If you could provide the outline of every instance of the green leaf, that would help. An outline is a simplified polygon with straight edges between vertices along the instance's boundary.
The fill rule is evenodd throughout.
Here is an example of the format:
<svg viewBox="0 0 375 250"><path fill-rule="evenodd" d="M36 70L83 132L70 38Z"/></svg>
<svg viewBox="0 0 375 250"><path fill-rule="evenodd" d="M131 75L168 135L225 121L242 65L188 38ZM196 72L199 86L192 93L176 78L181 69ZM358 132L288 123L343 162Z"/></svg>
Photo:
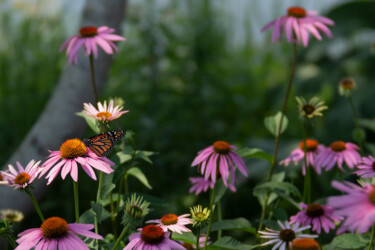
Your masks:
<svg viewBox="0 0 375 250"><path fill-rule="evenodd" d="M174 240L182 241L193 245L196 245L196 236L191 232L182 232L182 234L177 234L179 233L172 232L172 234L171 238Z"/></svg>
<svg viewBox="0 0 375 250"><path fill-rule="evenodd" d="M371 119L359 119L358 123L359 125L360 126L364 128L368 129L374 132L375 132L375 121Z"/></svg>
<svg viewBox="0 0 375 250"><path fill-rule="evenodd" d="M258 199L258 201L263 208L264 208L265 204L265 200L267 195L267 190L265 189L253 189L253 195L257 197ZM285 178L285 172L279 172L281 173L277 173L272 176L272 181L275 182L282 182ZM276 194L272 192L269 196L268 202L267 206L271 204L277 197L277 195Z"/></svg>
<svg viewBox="0 0 375 250"><path fill-rule="evenodd" d="M257 158L266 160L272 163L273 158L274 157L269 154L265 152L261 149L257 148L249 148L245 147L238 150L237 151L238 154L243 158Z"/></svg>
<svg viewBox="0 0 375 250"><path fill-rule="evenodd" d="M269 132L276 136L278 132L279 125L281 120L282 114L283 113L279 112L274 116L271 116L267 117L264 119L264 123ZM284 132L287 127L288 123L288 120L286 116L284 115L280 133L281 134Z"/></svg>
<svg viewBox="0 0 375 250"><path fill-rule="evenodd" d="M154 153L153 152L147 151L136 151L136 158L139 159L140 159L150 164L151 166L153 163L149 157L150 156Z"/></svg>
<svg viewBox="0 0 375 250"><path fill-rule="evenodd" d="M215 190L215 194L214 198L215 196L214 202L215 204L220 201L220 200L223 196L225 193L227 189L227 188L224 184L224 183L220 181L215 184L216 185Z"/></svg>
<svg viewBox="0 0 375 250"><path fill-rule="evenodd" d="M289 219L289 217L284 209L279 207L276 207L273 211L273 215L276 219L281 221L285 221Z"/></svg>
<svg viewBox="0 0 375 250"><path fill-rule="evenodd" d="M357 234L352 234L346 233L348 234L343 234L335 237L330 244L329 243L326 247L327 250L332 250L341 248L342 249L357 249L363 247L364 247L369 244L369 240L362 238L362 236Z"/></svg>
<svg viewBox="0 0 375 250"><path fill-rule="evenodd" d="M108 183L110 184L106 184L102 186L101 192L100 199L104 199L106 196L110 194L112 190L116 187L116 185L112 183Z"/></svg>
<svg viewBox="0 0 375 250"><path fill-rule="evenodd" d="M136 167L131 167L126 173L126 175L135 177L136 178L146 187L149 189L153 189L152 188L143 172L138 168Z"/></svg>
<svg viewBox="0 0 375 250"><path fill-rule="evenodd" d="M254 189L254 191L258 189L270 189L272 190L277 189L285 191L287 193L291 193L298 197L299 199L301 196L301 195L297 187L296 187L292 184L288 182L276 182L273 181L264 183L257 185Z"/></svg>
<svg viewBox="0 0 375 250"><path fill-rule="evenodd" d="M101 221L102 212L103 208L103 205L99 203L95 203L94 201L91 201L91 205L92 213L97 217L98 221L99 224Z"/></svg>
<svg viewBox="0 0 375 250"><path fill-rule="evenodd" d="M123 151L119 151L121 152L117 152L114 156L112 156L111 160L115 162L116 165L119 165L127 162L131 160L132 159L132 155L127 152Z"/></svg>
<svg viewBox="0 0 375 250"><path fill-rule="evenodd" d="M95 118L90 117L86 115L82 112L77 112L79 113L74 113L77 115L83 117L88 125L93 131L94 132L97 134L101 133L100 132L99 127L96 125L97 121Z"/></svg>
<svg viewBox="0 0 375 250"><path fill-rule="evenodd" d="M236 230L243 231L255 234L256 232L256 230L247 219L240 217L240 218L224 220L215 222L213 223L212 224L211 230L212 232L222 230ZM202 232L205 232L203 229Z"/></svg>
<svg viewBox="0 0 375 250"><path fill-rule="evenodd" d="M256 248L257 246L250 245L241 243L241 242L231 237L225 236L227 237L223 237L207 247L207 249L215 249L234 250L247 250Z"/></svg>

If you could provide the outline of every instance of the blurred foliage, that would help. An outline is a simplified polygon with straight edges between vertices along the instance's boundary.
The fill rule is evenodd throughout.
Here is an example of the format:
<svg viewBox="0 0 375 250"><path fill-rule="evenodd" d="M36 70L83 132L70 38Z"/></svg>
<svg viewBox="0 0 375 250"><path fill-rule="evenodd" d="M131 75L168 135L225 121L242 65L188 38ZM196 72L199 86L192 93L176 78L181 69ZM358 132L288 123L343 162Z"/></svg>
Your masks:
<svg viewBox="0 0 375 250"><path fill-rule="evenodd" d="M122 129L135 131L136 149L158 152L157 156L152 156L153 165L145 164L138 166L146 175L153 189L150 191L135 180L129 179L129 192L144 192L161 198L171 203L169 212L155 208L150 217L155 218L167 212L186 213L189 206L201 201L207 205L207 194L198 198L187 194L189 186L188 177L199 175L190 165L197 152L217 140L225 140L240 147L259 148L272 155L274 139L264 126L263 118L276 114L281 108L289 75L292 45L286 43L270 45L270 33L265 33L263 43L254 43L250 31L251 23L246 19L248 30L242 30L246 42L233 44L230 30L236 28L230 15L212 1L181 1L170 1L164 5L156 5L155 0L141 6L129 0L127 17L124 23L126 43L119 44L120 52L115 58L102 99L120 96L126 101L125 108L131 111L120 120ZM320 42L312 38L308 48L298 47L297 71L287 111L289 123L281 138L281 146L278 158L284 158L298 143L302 136L301 124L293 95L303 96L307 99L317 95L329 106L328 111L309 128L308 135L326 144L336 140L352 141L353 122L349 102L338 94L338 83L344 77L351 76L357 81L358 87L352 96L360 118L372 119L374 115L373 81L375 74L373 67L374 35L372 15L361 15L375 8L372 1L354 1L334 8L328 14L336 23L332 30L334 39L325 38ZM48 99L57 81L62 64L66 64L63 53L57 51L63 39L59 22L33 17L16 27L9 25L7 14L1 14L1 31L10 33L1 34L0 59L0 108L3 115L0 120L2 163L6 163L8 157L16 148L39 115ZM260 206L251 189L264 178L269 168L268 162L260 159L246 159L251 172L247 180L238 176L239 182L236 193L227 192L222 199L224 218L229 219L244 217L256 225L260 212ZM61 181L55 181L51 186L53 195L48 196L41 207L52 215L66 211L67 217L73 218L73 205L72 188ZM332 171L318 176L313 173L313 183L320 183L314 187L313 199L321 198L321 194L331 194L330 181L336 175ZM278 167L275 172L286 171L286 179L302 190L301 168L292 166L286 169ZM80 174L80 191L90 193L97 184ZM285 200L280 200L275 206L289 207L288 216L298 211ZM90 209L87 200L93 199L94 193L82 199L83 209ZM374 132L366 129L368 142L374 141ZM237 232L233 232L237 239L245 236ZM262 13L250 13L259 17ZM348 173L343 177L350 178Z"/></svg>

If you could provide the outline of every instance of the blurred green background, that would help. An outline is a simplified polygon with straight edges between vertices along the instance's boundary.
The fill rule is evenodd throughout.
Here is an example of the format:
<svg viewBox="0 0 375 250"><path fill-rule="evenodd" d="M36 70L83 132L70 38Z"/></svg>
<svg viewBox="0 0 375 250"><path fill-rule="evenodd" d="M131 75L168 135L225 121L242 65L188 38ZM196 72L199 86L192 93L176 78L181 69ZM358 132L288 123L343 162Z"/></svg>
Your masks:
<svg viewBox="0 0 375 250"><path fill-rule="evenodd" d="M373 1L276 1L205 1L197 0L171 1L129 1L126 16L121 34L127 38L127 42L119 44L120 53L116 55L101 100L118 97L126 100L125 108L131 111L121 118L121 128L134 131L137 149L153 151L159 153L152 157L154 164L140 166L147 176L153 189L148 191L135 180L130 180L130 190L154 195L169 203L170 212L156 208L152 215L159 216L165 213L188 213L188 207L198 202L208 204L206 195L197 197L188 194L189 184L188 177L199 175L190 165L197 152L217 140L225 140L240 147L259 147L272 154L274 142L273 136L264 128L263 117L275 114L281 108L290 71L291 45L286 43L270 43L271 32L260 33L261 26L285 13L288 6L295 5L317 10L337 23L332 28L334 39L325 38L320 42L311 37L308 48L298 47L297 71L287 113L290 122L286 132L282 135L279 159L284 158L300 141L302 133L294 96L302 96L309 99L317 94L329 107L323 118L318 119L309 130L309 135L327 145L334 140L353 141L351 132L354 127L349 101L339 96L337 90L340 79L347 76L355 77L358 87L352 96L360 118L372 119L374 115L374 33L375 24L372 17L375 10ZM60 73L67 65L66 57L58 50L63 41L78 30L79 11L71 12L73 1L60 1L58 7L41 0L28 4L21 1L2 1L0 16L0 128L0 162L4 165L37 119L58 81ZM223 200L224 218L244 217L255 223L260 214L260 207L251 190L269 172L267 162L259 160L248 160L247 164L250 170L249 179L238 177L237 193L227 193ZM41 206L47 216L58 215L73 220L73 206L72 185L57 179L49 188ZM88 193L81 205L83 209L88 209L90 200L94 200L97 183L92 181L85 175L81 175L80 191ZM317 184L313 198L318 199L321 193L329 194L331 173L313 177ZM302 187L300 167L277 167L276 172L287 170L290 178L297 186ZM373 132L367 130L367 142L374 139ZM34 226L38 224L37 219L28 221ZM291 209L287 215L293 215L296 211Z"/></svg>

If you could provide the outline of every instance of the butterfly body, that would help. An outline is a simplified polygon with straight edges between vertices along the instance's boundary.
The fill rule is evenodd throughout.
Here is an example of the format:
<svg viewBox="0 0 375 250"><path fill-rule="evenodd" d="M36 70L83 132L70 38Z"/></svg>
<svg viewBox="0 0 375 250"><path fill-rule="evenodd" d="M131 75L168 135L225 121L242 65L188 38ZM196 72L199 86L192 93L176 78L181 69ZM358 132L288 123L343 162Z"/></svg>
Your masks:
<svg viewBox="0 0 375 250"><path fill-rule="evenodd" d="M125 134L125 132L120 130L115 130L117 131L110 131L100 134L94 136L87 139L84 139L83 142L84 143L86 147L90 148L96 155L100 157L105 156L110 152L111 152L114 146L117 142L118 141L122 139Z"/></svg>

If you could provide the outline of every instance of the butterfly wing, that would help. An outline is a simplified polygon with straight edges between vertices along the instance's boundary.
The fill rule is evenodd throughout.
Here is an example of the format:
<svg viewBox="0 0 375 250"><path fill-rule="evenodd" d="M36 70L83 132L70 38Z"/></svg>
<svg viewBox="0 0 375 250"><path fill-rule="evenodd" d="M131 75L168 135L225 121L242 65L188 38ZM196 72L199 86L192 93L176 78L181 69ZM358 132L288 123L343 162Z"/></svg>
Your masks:
<svg viewBox="0 0 375 250"><path fill-rule="evenodd" d="M125 133L122 131L110 131L105 133L99 134L89 138L90 139L85 139L83 140L84 144L88 147L98 156L103 157L101 156L106 156L108 153L112 151L114 144L118 141L123 137Z"/></svg>

